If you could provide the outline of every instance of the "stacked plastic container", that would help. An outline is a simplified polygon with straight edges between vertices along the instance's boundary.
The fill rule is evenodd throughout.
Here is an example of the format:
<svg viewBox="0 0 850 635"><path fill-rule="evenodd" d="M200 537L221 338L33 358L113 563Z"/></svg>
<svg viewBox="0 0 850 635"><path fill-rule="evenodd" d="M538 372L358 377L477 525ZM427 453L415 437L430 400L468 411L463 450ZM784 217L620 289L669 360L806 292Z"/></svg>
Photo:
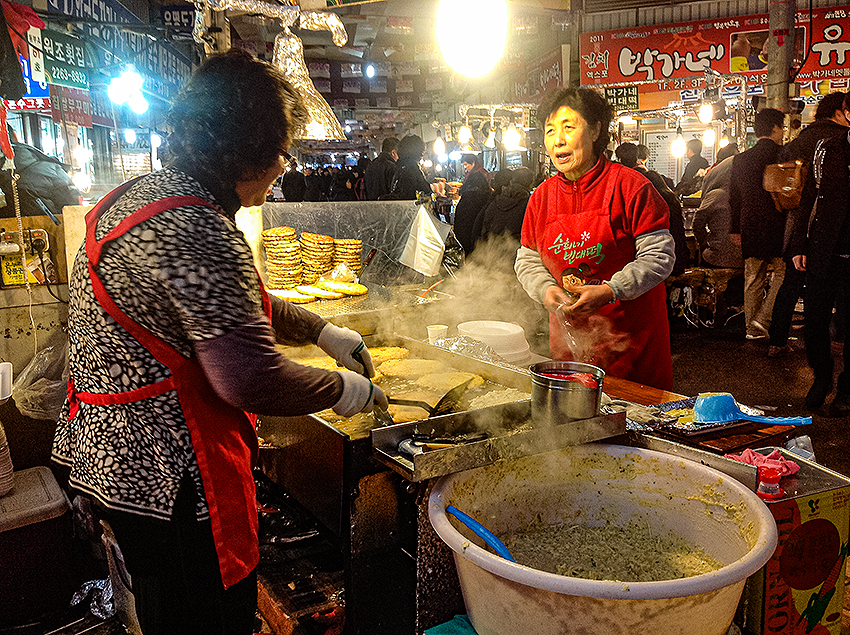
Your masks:
<svg viewBox="0 0 850 635"><path fill-rule="evenodd" d="M530 359L530 348L524 334L524 330L519 325L507 322L493 321L471 321L458 324L458 335L467 336L485 343L496 353L508 362L517 363Z"/></svg>

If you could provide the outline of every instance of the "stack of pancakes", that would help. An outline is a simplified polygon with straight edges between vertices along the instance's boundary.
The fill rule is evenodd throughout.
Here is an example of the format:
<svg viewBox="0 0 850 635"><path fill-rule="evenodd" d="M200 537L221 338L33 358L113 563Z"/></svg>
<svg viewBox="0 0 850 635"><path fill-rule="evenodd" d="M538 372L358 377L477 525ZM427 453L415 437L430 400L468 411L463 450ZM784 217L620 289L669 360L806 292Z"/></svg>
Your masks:
<svg viewBox="0 0 850 635"><path fill-rule="evenodd" d="M266 253L266 266L268 277L268 287L274 289L291 289L302 283L302 265L300 247L296 237L296 230L291 227L282 226L268 229L262 232L263 245Z"/></svg>
<svg viewBox="0 0 850 635"><path fill-rule="evenodd" d="M357 239L334 239L334 249L333 268L343 263L356 275L360 275L361 269L362 241Z"/></svg>
<svg viewBox="0 0 850 635"><path fill-rule="evenodd" d="M334 249L334 237L307 232L301 232L301 258L303 273L302 277L304 284L311 285L315 283L321 275L333 269Z"/></svg>

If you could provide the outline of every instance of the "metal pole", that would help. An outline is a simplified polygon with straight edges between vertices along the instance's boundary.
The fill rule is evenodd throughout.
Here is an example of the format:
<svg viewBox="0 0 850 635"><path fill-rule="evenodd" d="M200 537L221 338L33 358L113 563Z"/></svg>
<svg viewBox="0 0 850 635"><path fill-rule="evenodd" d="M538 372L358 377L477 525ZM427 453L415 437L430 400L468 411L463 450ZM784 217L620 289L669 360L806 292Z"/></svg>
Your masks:
<svg viewBox="0 0 850 635"><path fill-rule="evenodd" d="M795 53L795 24L796 0L771 0L769 6L768 70L767 89L767 107L777 109L787 113L789 108L789 94L790 74L793 64Z"/></svg>

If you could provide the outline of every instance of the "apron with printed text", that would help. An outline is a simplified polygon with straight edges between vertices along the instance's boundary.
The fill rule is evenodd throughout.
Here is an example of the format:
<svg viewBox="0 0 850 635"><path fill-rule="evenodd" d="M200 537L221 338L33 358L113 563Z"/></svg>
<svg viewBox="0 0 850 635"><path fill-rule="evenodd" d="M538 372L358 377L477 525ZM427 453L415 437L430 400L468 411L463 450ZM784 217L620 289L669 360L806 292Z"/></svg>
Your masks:
<svg viewBox="0 0 850 635"><path fill-rule="evenodd" d="M184 357L168 344L125 314L110 297L95 271L104 245L139 224L166 210L189 205L201 205L215 209L208 201L192 196L167 197L144 206L125 219L98 242L95 237L95 229L100 216L132 185L131 181L112 191L86 215L86 251L89 271L95 296L101 306L116 322L136 339L161 363L169 368L171 375L167 378L134 390L108 394L76 392L71 376L68 387L71 420L77 411L79 402L96 405L127 404L163 394L172 390L176 391L188 427L203 483L223 584L226 589L246 577L259 563L258 535L258 518L255 487L252 471L257 455L256 416L239 410L219 397L209 383L197 359ZM264 313L271 318L271 305L261 281Z"/></svg>
<svg viewBox="0 0 850 635"><path fill-rule="evenodd" d="M550 314L550 348L553 359L579 361L597 365L612 376L667 390L672 389L672 373L665 287L660 284L634 300L616 302L602 307L596 314L582 318L568 317L571 328L567 328L556 315ZM574 284L599 284L610 279L613 275L635 259L636 248L633 240L615 240L611 219L613 194L622 166L608 163L604 177L605 193L601 207L593 208L583 205L581 187L578 183L568 183L566 197L574 197L563 206L572 212L548 215L543 238L543 246L539 251L542 261L563 288L567 282Z"/></svg>

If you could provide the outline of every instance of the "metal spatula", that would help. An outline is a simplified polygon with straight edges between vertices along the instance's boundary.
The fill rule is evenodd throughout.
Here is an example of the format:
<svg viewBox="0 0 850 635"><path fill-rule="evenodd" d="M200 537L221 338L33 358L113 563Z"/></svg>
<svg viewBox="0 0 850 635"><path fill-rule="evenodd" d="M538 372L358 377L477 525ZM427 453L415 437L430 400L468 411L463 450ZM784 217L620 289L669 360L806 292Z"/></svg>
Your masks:
<svg viewBox="0 0 850 635"><path fill-rule="evenodd" d="M694 410L695 420L701 423L721 423L742 420L778 425L804 425L812 423L812 417L777 417L750 415L742 411L733 397L730 393L715 393L707 395L699 395L695 403Z"/></svg>
<svg viewBox="0 0 850 635"><path fill-rule="evenodd" d="M456 411L472 379L471 378L448 391L432 408L427 402L415 400L411 400L389 397L389 404L412 406L418 407L424 409L432 417Z"/></svg>

